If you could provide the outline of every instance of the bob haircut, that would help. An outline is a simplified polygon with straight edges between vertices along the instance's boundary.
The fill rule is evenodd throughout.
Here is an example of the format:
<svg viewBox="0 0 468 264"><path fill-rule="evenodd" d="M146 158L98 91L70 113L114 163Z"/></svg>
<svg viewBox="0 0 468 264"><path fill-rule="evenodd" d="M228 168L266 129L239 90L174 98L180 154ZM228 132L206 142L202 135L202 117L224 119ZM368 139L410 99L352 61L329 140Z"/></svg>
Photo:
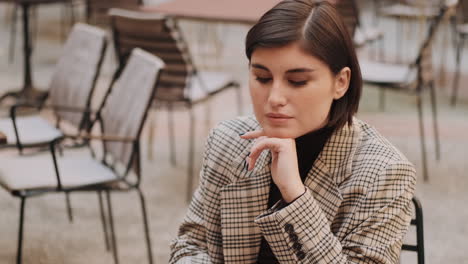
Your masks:
<svg viewBox="0 0 468 264"><path fill-rule="evenodd" d="M303 50L325 63L336 76L344 67L349 67L351 71L350 83L347 92L340 99L333 101L329 114L328 127L342 128L346 124L351 125L354 114L357 112L362 91L362 81L361 72L352 40L342 19L334 6L326 1L302 0L283 0L263 15L260 19L249 31L246 38L246 55L249 60L257 47L281 47L297 41Z"/></svg>

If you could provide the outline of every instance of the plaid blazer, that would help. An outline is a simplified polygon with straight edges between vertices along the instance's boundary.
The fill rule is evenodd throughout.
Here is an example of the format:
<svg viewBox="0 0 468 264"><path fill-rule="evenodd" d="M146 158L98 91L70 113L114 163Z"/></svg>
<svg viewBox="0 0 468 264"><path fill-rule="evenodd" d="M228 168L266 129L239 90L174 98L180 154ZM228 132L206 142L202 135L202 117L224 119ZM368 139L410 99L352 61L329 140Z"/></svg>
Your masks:
<svg viewBox="0 0 468 264"><path fill-rule="evenodd" d="M403 155L373 128L360 120L354 119L353 125L335 131L325 145L305 180L306 192L292 203L284 207L278 203L271 208L267 208L271 178L270 169L271 153L265 150L258 159L254 170L248 172L243 164L254 141L239 138L239 134L260 128L258 122L253 117L244 117L222 123L212 130L205 145L205 151L199 186L194 195L187 214L180 227L178 236L171 244L170 263L256 263L263 234L280 263L398 263L403 238L408 228L412 213L411 200L414 193L416 180L414 167Z"/></svg>

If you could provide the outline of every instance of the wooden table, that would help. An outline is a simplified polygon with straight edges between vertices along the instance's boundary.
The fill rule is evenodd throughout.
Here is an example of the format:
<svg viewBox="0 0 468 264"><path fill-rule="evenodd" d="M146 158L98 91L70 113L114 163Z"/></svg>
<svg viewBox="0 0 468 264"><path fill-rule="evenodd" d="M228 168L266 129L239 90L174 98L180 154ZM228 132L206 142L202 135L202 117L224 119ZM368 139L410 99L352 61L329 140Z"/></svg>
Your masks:
<svg viewBox="0 0 468 264"><path fill-rule="evenodd" d="M160 4L143 6L141 9L146 12L154 12L161 13L173 16L177 18L207 21L232 23L253 24L267 11L281 1L279 0L197 0L173 0Z"/></svg>

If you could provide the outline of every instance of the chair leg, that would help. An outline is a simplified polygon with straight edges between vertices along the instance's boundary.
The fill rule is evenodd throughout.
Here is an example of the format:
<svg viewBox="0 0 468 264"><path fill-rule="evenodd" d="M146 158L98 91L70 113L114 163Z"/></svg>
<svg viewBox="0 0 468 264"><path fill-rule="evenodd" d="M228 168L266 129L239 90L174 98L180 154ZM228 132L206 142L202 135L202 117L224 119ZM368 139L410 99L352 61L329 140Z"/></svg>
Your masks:
<svg viewBox="0 0 468 264"><path fill-rule="evenodd" d="M426 183L428 180L427 162L426 157L426 150L425 135L424 130L422 102L422 97L421 93L418 93L417 98L418 115L419 121L420 134L421 142L422 165L423 171L423 179Z"/></svg>
<svg viewBox="0 0 468 264"><path fill-rule="evenodd" d="M173 106L174 105L170 104L168 106L168 123L169 135L170 141L169 139L170 149L170 155L171 163L174 167L177 165L176 156L175 134L174 123L174 119Z"/></svg>
<svg viewBox="0 0 468 264"><path fill-rule="evenodd" d="M110 251L110 246L108 230L106 217L105 214L105 210L103 202L102 193L100 190L97 194L98 194L99 204L100 213L101 221L103 229L105 245L106 247L106 251Z"/></svg>
<svg viewBox="0 0 468 264"><path fill-rule="evenodd" d="M425 258L424 237L423 216L422 207L419 200L415 197L413 199L413 203L415 207L416 219L415 217L416 223L416 238L417 246L418 264L424 264L425 262Z"/></svg>
<svg viewBox="0 0 468 264"><path fill-rule="evenodd" d="M19 226L18 240L17 257L16 262L17 264L21 264L22 262L23 237L24 225L24 215L25 209L26 197L21 197L20 213Z"/></svg>
<svg viewBox="0 0 468 264"><path fill-rule="evenodd" d="M119 263L118 257L118 253L116 237L115 232L113 214L112 209L110 192L108 191L106 191L107 204L108 208L108 212L110 227L111 239L113 256L114 260L114 263L117 264Z"/></svg>
<svg viewBox="0 0 468 264"><path fill-rule="evenodd" d="M189 203L192 195L193 181L194 158L195 130L195 117L193 112L193 108L190 108L189 112L190 116L190 122L189 120L190 127L189 131L190 135L189 141L188 166L188 179L187 188L186 201Z"/></svg>
<svg viewBox="0 0 468 264"><path fill-rule="evenodd" d="M69 222L73 223L73 216L71 204L70 200L70 196L69 192L65 192L65 196L66 200L67 211Z"/></svg>
<svg viewBox="0 0 468 264"><path fill-rule="evenodd" d="M436 92L435 88L434 83L430 83L431 103L432 109L433 125L434 139L436 154L436 159L439 160L441 155L440 152L440 141L438 125L437 114L437 105Z"/></svg>
<svg viewBox="0 0 468 264"><path fill-rule="evenodd" d="M142 213L144 228L146 242L147 248L148 260L150 264L154 263L153 262L153 258L151 242L150 235L149 225L145 199L143 194L141 190L139 188L137 189L139 194L141 205Z"/></svg>
<svg viewBox="0 0 468 264"><path fill-rule="evenodd" d="M451 105L454 106L456 105L458 89L459 87L460 71L460 67L462 56L462 50L464 43L465 38L462 36L460 36L457 44L456 51L456 63L455 74L453 84L451 99Z"/></svg>

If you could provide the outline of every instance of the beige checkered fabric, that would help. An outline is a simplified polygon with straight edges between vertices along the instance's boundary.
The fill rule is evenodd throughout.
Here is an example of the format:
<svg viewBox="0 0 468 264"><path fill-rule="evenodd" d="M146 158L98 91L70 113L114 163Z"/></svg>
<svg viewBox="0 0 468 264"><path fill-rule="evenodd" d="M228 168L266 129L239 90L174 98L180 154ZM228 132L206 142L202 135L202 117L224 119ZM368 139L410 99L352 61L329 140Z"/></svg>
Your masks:
<svg viewBox="0 0 468 264"><path fill-rule="evenodd" d="M256 263L262 235L265 237L280 263L398 263L403 238L408 228L411 216L411 203L416 181L414 167L404 156L373 128L356 118L351 126L335 131L316 160L305 181L307 192L285 208L276 205L267 209L267 204L271 179L270 169L271 153L263 151L253 171L246 171L244 162L254 141L241 139L239 134L260 128L258 122L250 116L222 123L212 130L207 140L199 188L195 193L187 214L180 228L178 236L171 244L171 263Z"/></svg>

